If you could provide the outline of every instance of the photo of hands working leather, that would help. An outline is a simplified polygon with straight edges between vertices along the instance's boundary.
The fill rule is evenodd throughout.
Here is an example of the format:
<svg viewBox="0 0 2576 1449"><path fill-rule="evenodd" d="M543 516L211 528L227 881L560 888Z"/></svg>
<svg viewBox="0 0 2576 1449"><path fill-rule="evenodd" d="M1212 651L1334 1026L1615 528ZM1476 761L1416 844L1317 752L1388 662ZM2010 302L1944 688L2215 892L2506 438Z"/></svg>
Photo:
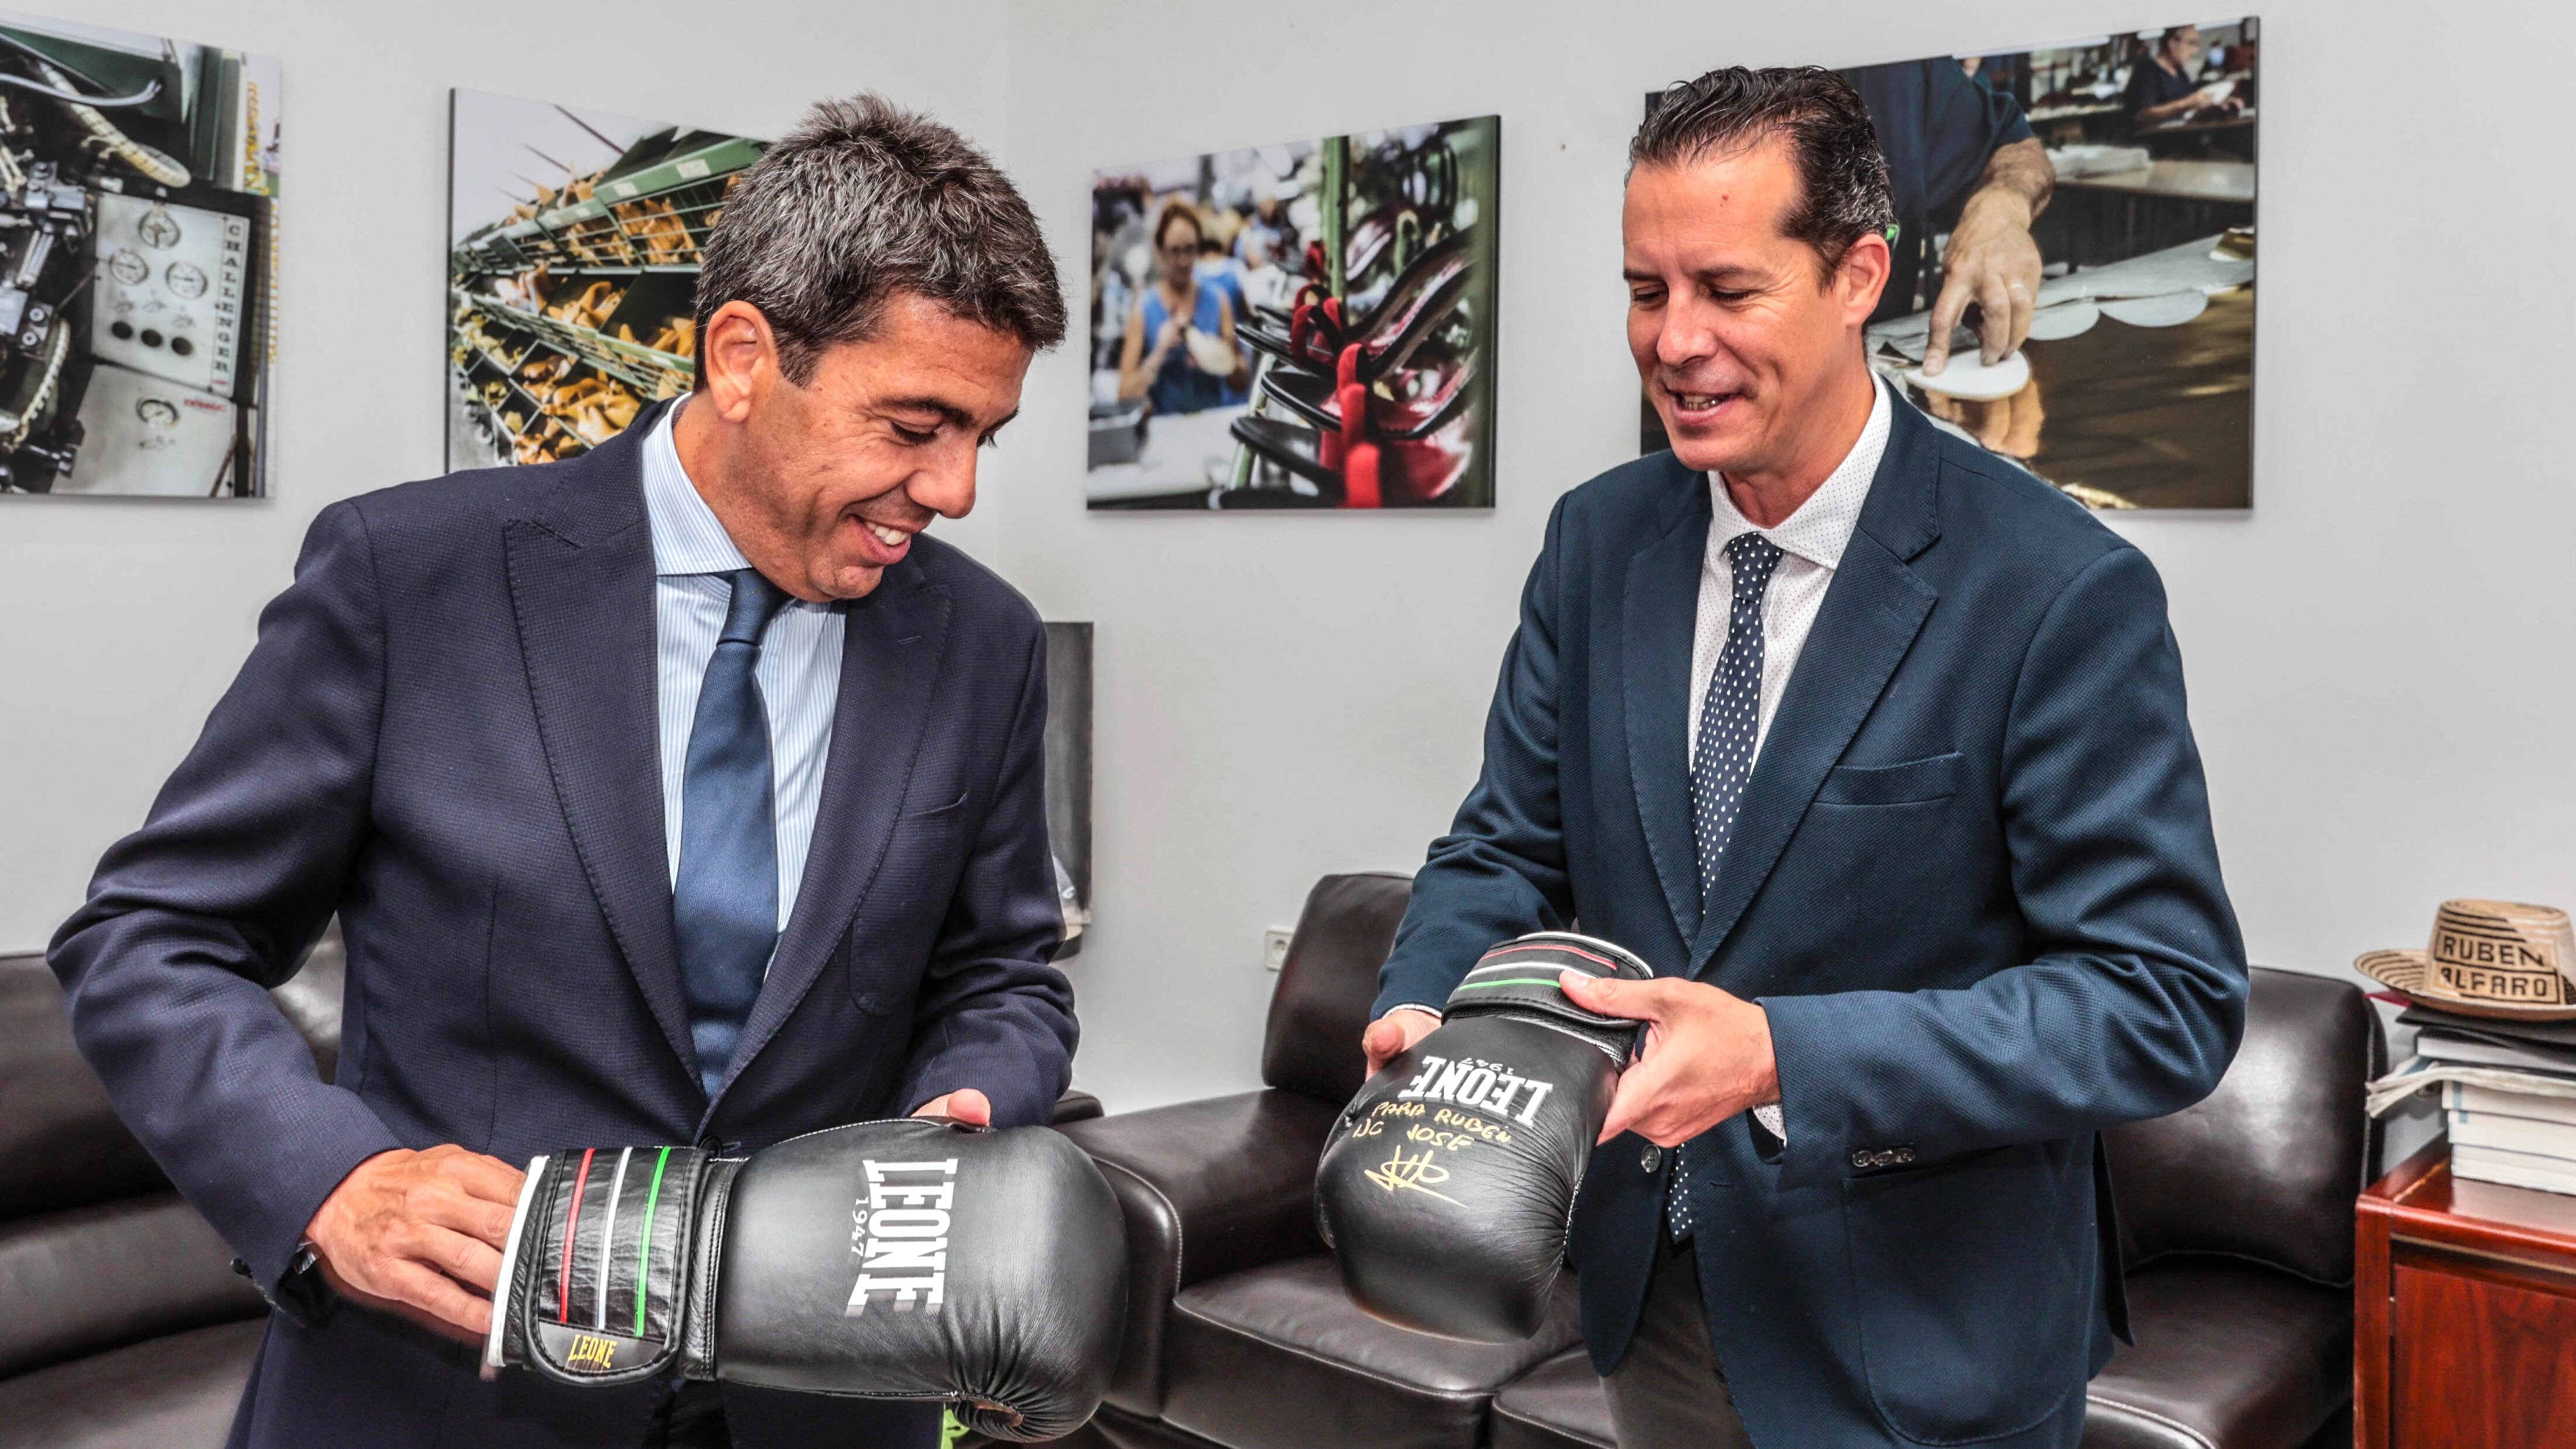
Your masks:
<svg viewBox="0 0 2576 1449"><path fill-rule="evenodd" d="M2549 371L2554 278L2416 319L2425 347L2487 358L2472 434L2431 375L2383 419L2354 412L2343 296L2468 255L2460 227L2286 223L2255 390L2254 123L2266 89L2293 89L2284 176L2329 175L2402 34L2319 6L2060 39L2033 0L1903 18L1453 1L1277 12L1132 0L746 0L721 19L648 0L631 27L481 26L402 0L358 24L295 0L280 14L203 15L247 50L34 20L0 23L0 325L0 492L0 676L13 682L0 810L0 1449L2264 1449L2565 1449L2576 1442L2576 849L2565 829L2568 580L2552 418L2497 399ZM2414 115L2373 164L2417 176L2427 215L2493 186L2453 118ZM184 386L222 326L233 368L136 432L99 399ZM295 227L274 247L276 85L299 88ZM97 487L102 450L164 437Z"/></svg>
<svg viewBox="0 0 2576 1449"><path fill-rule="evenodd" d="M2013 53L1948 57L1846 70L1882 135L1896 207L1895 270L1869 327L1873 362L1935 420L2097 508L2240 509L2251 505L2257 20L2174 26ZM1651 452L1665 440L1649 409L1642 447Z"/></svg>

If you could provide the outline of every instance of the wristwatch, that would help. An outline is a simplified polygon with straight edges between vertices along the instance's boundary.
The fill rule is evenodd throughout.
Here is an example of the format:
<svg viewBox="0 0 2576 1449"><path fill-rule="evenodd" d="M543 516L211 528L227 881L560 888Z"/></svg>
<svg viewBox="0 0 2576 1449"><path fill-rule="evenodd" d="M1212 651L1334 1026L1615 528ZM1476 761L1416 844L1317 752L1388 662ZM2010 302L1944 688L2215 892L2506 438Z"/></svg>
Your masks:
<svg viewBox="0 0 2576 1449"><path fill-rule="evenodd" d="M319 1252L309 1239L301 1239L284 1275L273 1288L260 1282L246 1259L237 1255L229 1261L231 1270L251 1283L269 1305L305 1327L315 1327L338 1301L319 1270Z"/></svg>

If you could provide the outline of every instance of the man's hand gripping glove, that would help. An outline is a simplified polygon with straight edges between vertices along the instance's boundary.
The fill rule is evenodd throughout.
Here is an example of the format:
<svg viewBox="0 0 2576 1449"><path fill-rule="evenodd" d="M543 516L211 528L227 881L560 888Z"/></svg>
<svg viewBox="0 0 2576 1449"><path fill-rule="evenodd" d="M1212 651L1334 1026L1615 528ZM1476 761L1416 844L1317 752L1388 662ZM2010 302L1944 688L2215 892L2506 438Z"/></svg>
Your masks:
<svg viewBox="0 0 2576 1449"><path fill-rule="evenodd" d="M1542 931L1490 949L1449 997L1441 1025L1371 1079L1344 1112L1327 1140L1317 1179L1317 1222L1353 1301L1375 1316L1408 1329L1468 1340L1513 1343L1539 1331L1563 1254L1577 1189L1636 1038L1639 1023L1594 1015L1572 1004L1556 983L1564 971L1633 980L1651 979L1652 969L1619 946L1571 933Z"/></svg>
<svg viewBox="0 0 2576 1449"><path fill-rule="evenodd" d="M1123 1331L1126 1272L1123 1221L1109 1186L1079 1147L1047 1128L976 1130L937 1120L905 1119L852 1125L795 1138L740 1159L665 1147L571 1149L532 1161L504 1253L484 1372L521 1367L569 1385L615 1385L666 1374L821 1394L953 1402L972 1431L1013 1441L1058 1438L1085 1423L1102 1398Z"/></svg>

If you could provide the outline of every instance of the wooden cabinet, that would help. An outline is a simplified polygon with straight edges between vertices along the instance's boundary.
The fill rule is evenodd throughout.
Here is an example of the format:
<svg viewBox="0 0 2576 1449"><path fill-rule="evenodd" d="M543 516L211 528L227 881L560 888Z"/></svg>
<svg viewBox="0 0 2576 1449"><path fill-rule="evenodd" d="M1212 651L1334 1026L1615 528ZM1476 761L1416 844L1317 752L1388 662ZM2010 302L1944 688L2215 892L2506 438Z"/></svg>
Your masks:
<svg viewBox="0 0 2576 1449"><path fill-rule="evenodd" d="M2357 1449L2565 1449L2576 1444L2576 1197L2452 1179L2446 1143L2436 1142L2365 1191L2358 1203L2355 1303L2355 1428Z"/></svg>

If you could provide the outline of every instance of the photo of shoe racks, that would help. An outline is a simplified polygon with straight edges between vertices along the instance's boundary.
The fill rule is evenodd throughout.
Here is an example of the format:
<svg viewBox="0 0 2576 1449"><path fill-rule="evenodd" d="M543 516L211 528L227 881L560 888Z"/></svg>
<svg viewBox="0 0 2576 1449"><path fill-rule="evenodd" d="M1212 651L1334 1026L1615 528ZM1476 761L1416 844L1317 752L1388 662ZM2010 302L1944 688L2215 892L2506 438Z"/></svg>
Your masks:
<svg viewBox="0 0 2576 1449"><path fill-rule="evenodd" d="M1090 428L1086 488L1090 509L1489 508L1495 500L1491 409L1499 120L1493 116L1195 156L1096 172L1093 196Z"/></svg>
<svg viewBox="0 0 2576 1449"><path fill-rule="evenodd" d="M702 246L736 180L758 157L765 143L736 136L461 90L451 94L448 465L450 469L557 460L578 455L616 435L653 401L687 391L694 378L694 298Z"/></svg>

